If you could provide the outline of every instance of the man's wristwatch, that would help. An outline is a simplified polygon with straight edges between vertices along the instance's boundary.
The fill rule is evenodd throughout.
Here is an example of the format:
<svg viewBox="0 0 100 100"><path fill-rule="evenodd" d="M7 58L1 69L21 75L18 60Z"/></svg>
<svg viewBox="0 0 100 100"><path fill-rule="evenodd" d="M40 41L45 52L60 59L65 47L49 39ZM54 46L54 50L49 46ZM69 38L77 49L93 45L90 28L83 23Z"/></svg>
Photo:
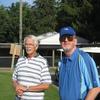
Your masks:
<svg viewBox="0 0 100 100"><path fill-rule="evenodd" d="M26 90L24 91L29 91L29 86L26 86Z"/></svg>

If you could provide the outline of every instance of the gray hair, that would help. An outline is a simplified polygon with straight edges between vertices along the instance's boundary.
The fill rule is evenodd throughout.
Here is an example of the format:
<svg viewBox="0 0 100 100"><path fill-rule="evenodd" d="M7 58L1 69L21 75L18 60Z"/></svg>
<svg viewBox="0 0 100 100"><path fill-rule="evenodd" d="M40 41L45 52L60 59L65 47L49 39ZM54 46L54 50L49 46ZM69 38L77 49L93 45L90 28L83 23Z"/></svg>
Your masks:
<svg viewBox="0 0 100 100"><path fill-rule="evenodd" d="M24 46L26 41L29 37L30 38L32 39L34 43L37 47L37 49L39 45L39 41L37 37L33 35L27 35L24 39Z"/></svg>

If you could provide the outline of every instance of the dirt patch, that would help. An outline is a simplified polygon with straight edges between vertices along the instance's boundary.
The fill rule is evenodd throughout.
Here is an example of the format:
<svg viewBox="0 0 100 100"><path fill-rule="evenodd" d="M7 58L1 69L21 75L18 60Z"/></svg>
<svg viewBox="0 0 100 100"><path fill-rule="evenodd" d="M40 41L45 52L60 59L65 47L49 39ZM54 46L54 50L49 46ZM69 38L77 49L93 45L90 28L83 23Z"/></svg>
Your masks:
<svg viewBox="0 0 100 100"><path fill-rule="evenodd" d="M14 70L9 67L2 67L1 69L0 67L0 72L12 72Z"/></svg>

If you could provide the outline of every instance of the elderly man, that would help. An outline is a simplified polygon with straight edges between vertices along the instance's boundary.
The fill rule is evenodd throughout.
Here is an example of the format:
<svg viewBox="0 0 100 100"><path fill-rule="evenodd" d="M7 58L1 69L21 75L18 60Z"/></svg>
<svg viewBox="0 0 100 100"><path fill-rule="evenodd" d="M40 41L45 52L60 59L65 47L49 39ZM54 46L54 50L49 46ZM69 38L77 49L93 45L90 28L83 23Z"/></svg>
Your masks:
<svg viewBox="0 0 100 100"><path fill-rule="evenodd" d="M48 89L49 88L49 84L51 84L51 78L48 67L47 60L43 57L37 53L37 48L38 50L39 43L37 39L34 35L29 35L24 38L24 43L26 54L26 56L23 56L19 58L17 63L16 66L15 70L14 70L12 78L13 82L13 85L15 89L16 93L16 100L44 100L44 91Z"/></svg>

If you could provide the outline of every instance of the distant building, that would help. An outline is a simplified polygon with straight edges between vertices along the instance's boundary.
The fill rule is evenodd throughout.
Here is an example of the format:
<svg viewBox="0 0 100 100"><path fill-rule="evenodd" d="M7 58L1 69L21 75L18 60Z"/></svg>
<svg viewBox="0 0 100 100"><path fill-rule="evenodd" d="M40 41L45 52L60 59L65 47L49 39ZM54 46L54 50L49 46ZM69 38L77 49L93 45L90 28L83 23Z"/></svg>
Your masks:
<svg viewBox="0 0 100 100"><path fill-rule="evenodd" d="M48 32L48 33L38 36L38 38L40 41L40 45L38 50L40 54L46 58L47 58L48 62L50 66L57 66L58 59L60 59L61 52L60 52L57 50L61 48L60 45L59 38L59 34L56 32ZM0 43L0 67L9 67L11 66L12 56L9 52L10 52L10 47L11 43ZM83 38L79 37L77 37L78 39L78 46L87 46L89 45L89 41ZM18 56L16 56L15 63L16 63Z"/></svg>

